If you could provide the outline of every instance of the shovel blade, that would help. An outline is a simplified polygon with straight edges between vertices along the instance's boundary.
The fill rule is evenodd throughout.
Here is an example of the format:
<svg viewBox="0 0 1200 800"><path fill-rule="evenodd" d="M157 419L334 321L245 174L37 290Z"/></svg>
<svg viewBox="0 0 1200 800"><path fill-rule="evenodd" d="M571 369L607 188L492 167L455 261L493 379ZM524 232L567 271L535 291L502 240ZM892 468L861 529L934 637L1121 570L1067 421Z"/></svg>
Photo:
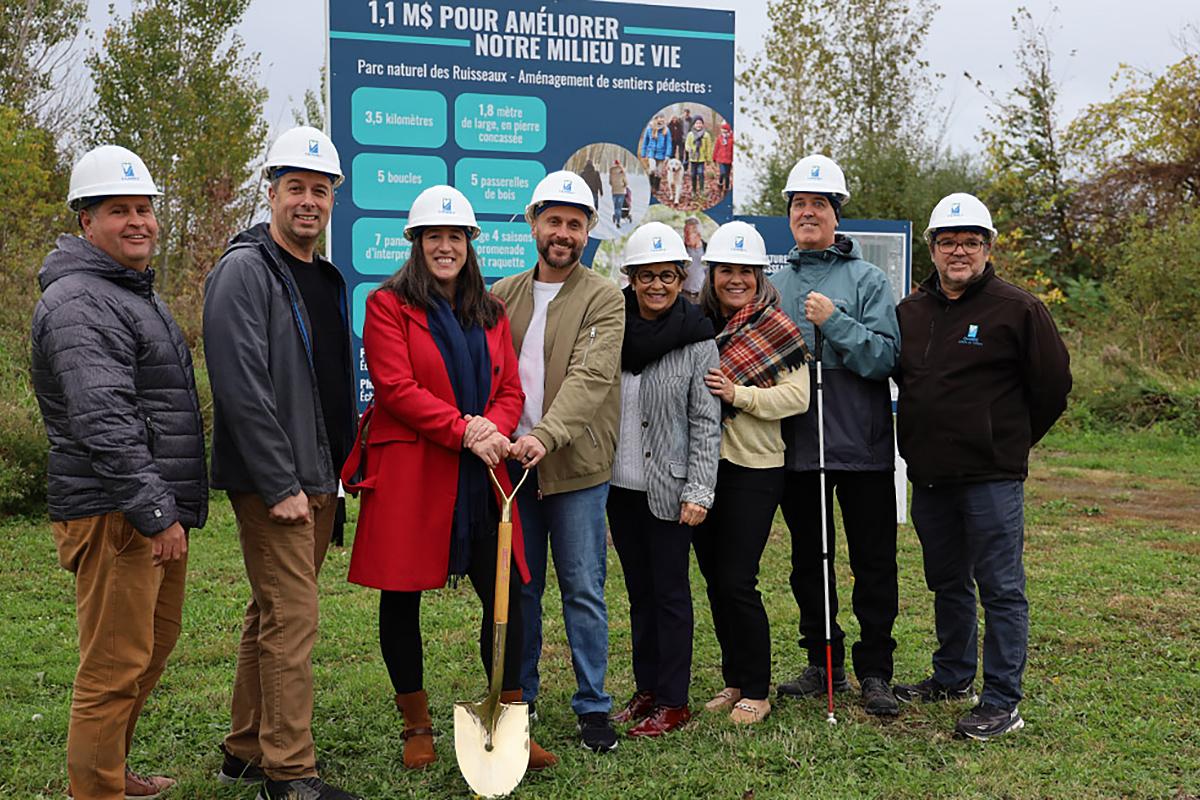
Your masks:
<svg viewBox="0 0 1200 800"><path fill-rule="evenodd" d="M459 702L454 709L455 751L458 765L465 780L474 793L485 798L503 797L511 793L521 781L528 767L529 755L529 724L528 705L524 703L501 703L499 707L490 751L485 748L487 736L487 722L477 710L482 704Z"/></svg>

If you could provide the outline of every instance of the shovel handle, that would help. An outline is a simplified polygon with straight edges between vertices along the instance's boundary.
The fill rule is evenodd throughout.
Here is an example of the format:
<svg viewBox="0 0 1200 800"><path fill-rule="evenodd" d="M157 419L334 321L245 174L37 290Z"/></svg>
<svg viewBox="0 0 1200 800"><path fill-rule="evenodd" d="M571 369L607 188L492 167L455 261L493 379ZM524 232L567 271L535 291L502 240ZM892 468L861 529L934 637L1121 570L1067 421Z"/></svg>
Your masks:
<svg viewBox="0 0 1200 800"><path fill-rule="evenodd" d="M509 592L512 555L512 521L500 521L498 528L498 538L494 606L494 624L499 625L505 625L508 620Z"/></svg>

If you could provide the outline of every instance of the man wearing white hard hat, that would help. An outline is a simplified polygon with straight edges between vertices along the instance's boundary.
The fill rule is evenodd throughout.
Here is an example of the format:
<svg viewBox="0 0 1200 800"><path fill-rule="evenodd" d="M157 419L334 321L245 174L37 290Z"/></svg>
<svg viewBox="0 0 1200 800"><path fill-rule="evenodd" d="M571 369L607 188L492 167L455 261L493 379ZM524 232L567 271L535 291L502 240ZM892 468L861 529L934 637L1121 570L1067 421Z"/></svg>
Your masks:
<svg viewBox="0 0 1200 800"><path fill-rule="evenodd" d="M338 473L353 440L355 421L346 285L336 267L315 252L318 238L328 225L335 189L343 180L338 154L328 136L305 125L283 133L270 148L265 168L271 218L237 235L206 281L204 341L214 402L212 485L228 492L236 517L251 594L244 618L232 704L232 728L223 743L224 759L218 778L224 783L263 782L260 799L303 797L338 800L353 797L318 778L311 725L313 694L311 654L318 626L317 578L331 537L337 500Z"/></svg>
<svg viewBox="0 0 1200 800"><path fill-rule="evenodd" d="M956 736L987 740L1024 726L1018 707L1026 659L1029 622L1022 554L1024 540L1023 483L1028 474L1028 452L1047 432L1065 408L1071 382L1068 353L1046 307L1035 296L997 277L989 259L996 234L987 206L970 194L956 193L943 198L933 210L925 235L936 270L897 309L903 342L896 378L899 385L898 440L913 485L912 518L922 545L926 583L933 593L938 647L932 657L932 676L918 683L895 687L902 702L974 701L978 656L976 590L984 609L983 688L978 704L956 723Z"/></svg>
<svg viewBox="0 0 1200 800"><path fill-rule="evenodd" d="M538 666L542 647L542 602L548 553L553 552L577 686L572 703L583 745L597 753L614 749L617 738L607 717L613 701L604 688L608 659L608 628L605 598L607 536L605 512L620 410L620 354L624 325L624 301L618 287L580 262L581 255L597 219L592 192L581 176L566 170L549 173L535 188L526 212L539 255L533 269L498 281L493 290L507 305L526 400L510 457L524 468L536 469L536 481L528 479L517 498L531 580L523 586L524 655L521 674L525 701L535 703L540 686Z"/></svg>
<svg viewBox="0 0 1200 800"><path fill-rule="evenodd" d="M822 529L828 531L832 680L835 691L848 691L843 632L836 619L838 606L833 567L833 495L836 490L854 579L852 601L861 636L852 648L853 667L860 683L863 708L870 715L893 716L899 711L890 686L896 642L891 635L898 608L893 426L888 378L894 368L900 343L892 291L884 271L863 259L857 241L836 231L843 204L850 198L843 172L832 159L815 153L800 160L790 172L783 194L788 198L788 220L796 245L788 256L788 265L770 277L782 296L782 308L797 325L823 365L825 406L824 432L827 516L821 521L818 415L806 414L785 420L783 433L786 444L786 488L781 506L792 541L792 589L800 610L800 647L807 654L808 666L798 678L778 685L780 696L822 696L826 689Z"/></svg>
<svg viewBox="0 0 1200 800"><path fill-rule="evenodd" d="M60 564L75 576L80 661L74 684L67 740L67 762L71 794L78 800L156 797L175 783L171 778L135 774L128 764L134 731L144 704L159 679L180 633L189 530L202 527L208 512L203 428L190 353L180 330L154 289L153 259L158 233L153 200L161 195L140 157L122 147L107 145L84 154L71 173L68 204L77 214L83 236L61 235L37 276L43 293L35 309L32 328L32 380L49 441L48 504Z"/></svg>

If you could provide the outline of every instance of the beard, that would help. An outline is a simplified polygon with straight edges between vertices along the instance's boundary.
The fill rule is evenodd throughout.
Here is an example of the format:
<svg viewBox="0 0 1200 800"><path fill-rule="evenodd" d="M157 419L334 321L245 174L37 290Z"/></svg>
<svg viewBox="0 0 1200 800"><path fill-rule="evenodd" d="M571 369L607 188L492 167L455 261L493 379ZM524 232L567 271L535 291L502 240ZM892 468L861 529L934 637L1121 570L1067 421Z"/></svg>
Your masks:
<svg viewBox="0 0 1200 800"><path fill-rule="evenodd" d="M569 240L548 235L536 239L536 249L543 262L552 268L561 269L572 266L580 260L583 248L582 244L577 244ZM550 251L551 245L557 245L568 249L568 255L561 258L552 258Z"/></svg>

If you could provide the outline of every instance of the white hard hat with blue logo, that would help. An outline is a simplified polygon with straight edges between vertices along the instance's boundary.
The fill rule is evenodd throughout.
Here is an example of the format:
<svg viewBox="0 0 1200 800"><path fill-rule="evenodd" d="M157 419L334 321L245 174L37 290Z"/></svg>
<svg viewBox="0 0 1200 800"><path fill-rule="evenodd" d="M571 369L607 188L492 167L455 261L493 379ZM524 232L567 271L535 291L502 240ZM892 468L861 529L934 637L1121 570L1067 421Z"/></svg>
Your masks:
<svg viewBox="0 0 1200 800"><path fill-rule="evenodd" d="M736 220L721 225L710 239L702 261L708 265L731 264L766 267L770 263L763 238L754 226L744 221Z"/></svg>
<svg viewBox="0 0 1200 800"><path fill-rule="evenodd" d="M790 198L793 193L829 194L837 198L839 203L846 203L850 197L842 169L829 157L819 154L812 154L799 160L789 173L783 192L784 198Z"/></svg>
<svg viewBox="0 0 1200 800"><path fill-rule="evenodd" d="M480 232L472 206L463 193L455 188L447 185L436 185L423 190L413 202L407 222L404 229L404 235L409 241L414 241L422 228L440 226L464 227L470 239L476 238Z"/></svg>
<svg viewBox="0 0 1200 800"><path fill-rule="evenodd" d="M67 202L72 211L78 211L92 204L87 201L114 196L139 196L158 197L162 195L141 158L126 148L114 145L103 145L90 150L77 162L71 172Z"/></svg>
<svg viewBox="0 0 1200 800"><path fill-rule="evenodd" d="M943 198L932 211L928 226L924 232L925 239L930 242L939 230L959 228L977 228L989 231L993 240L997 234L989 211L982 201L973 195L961 192L951 194Z"/></svg>
<svg viewBox="0 0 1200 800"><path fill-rule="evenodd" d="M323 131L310 126L298 126L285 132L278 137L269 150L263 170L264 177L270 181L283 171L300 170L322 173L329 176L335 188L343 182L344 176L341 169L339 155L331 140Z"/></svg>
<svg viewBox="0 0 1200 800"><path fill-rule="evenodd" d="M561 170L547 174L535 187L530 201L526 207L526 219L532 225L542 209L557 205L566 205L580 208L588 215L590 231L598 222L592 190L578 173L567 170Z"/></svg>
<svg viewBox="0 0 1200 800"><path fill-rule="evenodd" d="M622 270L628 274L631 267L648 264L665 263L675 263L683 266L691 261L680 234L664 223L655 221L643 224L632 233L627 241L624 249Z"/></svg>

